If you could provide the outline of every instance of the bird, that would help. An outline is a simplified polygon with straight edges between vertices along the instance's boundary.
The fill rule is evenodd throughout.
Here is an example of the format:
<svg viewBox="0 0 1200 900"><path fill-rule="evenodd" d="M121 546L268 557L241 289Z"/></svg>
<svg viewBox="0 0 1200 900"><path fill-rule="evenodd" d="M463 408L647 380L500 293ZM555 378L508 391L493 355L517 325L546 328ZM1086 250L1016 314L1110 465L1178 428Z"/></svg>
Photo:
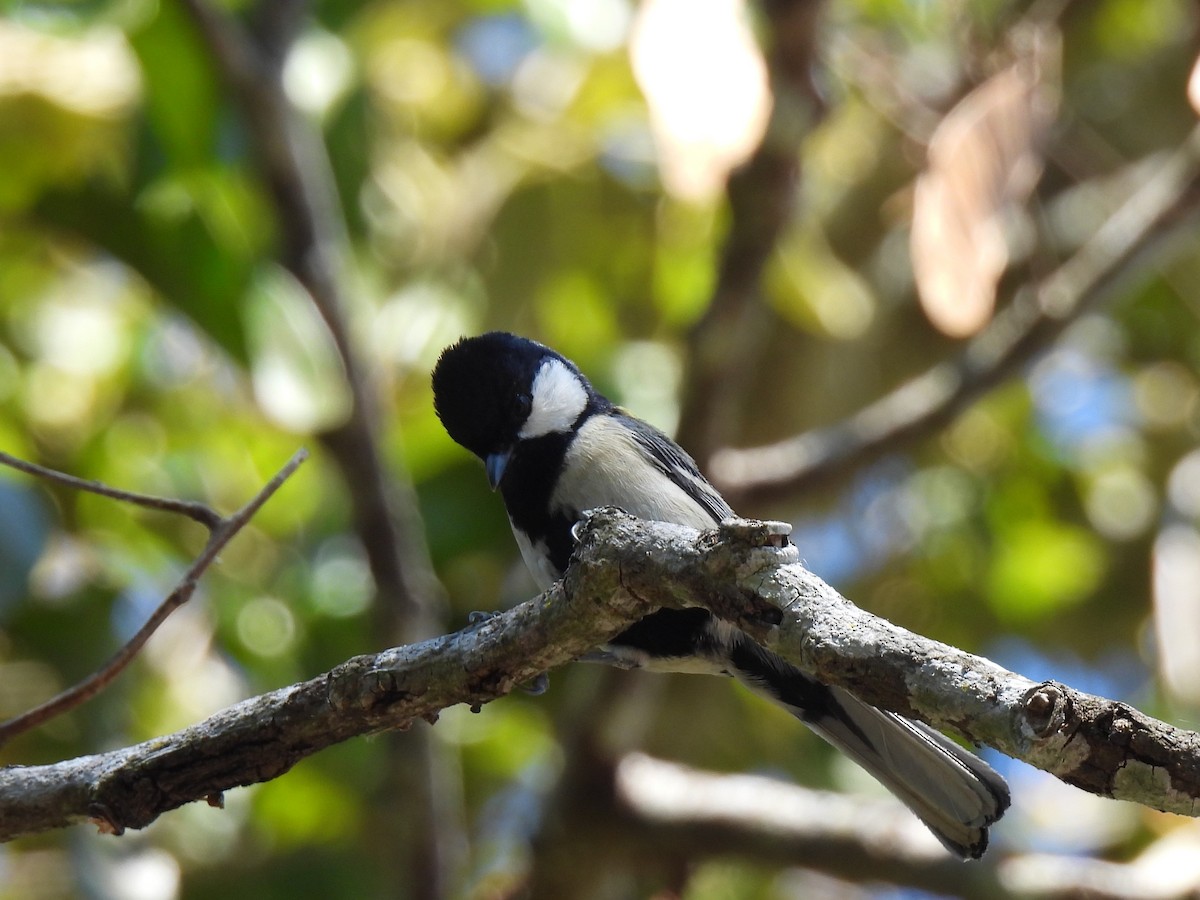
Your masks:
<svg viewBox="0 0 1200 900"><path fill-rule="evenodd" d="M663 432L619 408L595 389L574 362L537 341L499 330L459 339L442 351L431 376L435 411L450 438L482 460L490 488L500 491L520 553L541 590L549 587L565 573L574 547L573 528L589 509L614 506L633 516L707 530L735 513L686 452ZM842 687L824 684L758 644L743 631L702 608L661 609L636 622L591 656L628 668L731 676L778 704L867 771L904 803L951 853L963 859L978 859L988 847L988 827L1002 816L1011 801L1006 781L984 761L927 725L870 706Z"/></svg>

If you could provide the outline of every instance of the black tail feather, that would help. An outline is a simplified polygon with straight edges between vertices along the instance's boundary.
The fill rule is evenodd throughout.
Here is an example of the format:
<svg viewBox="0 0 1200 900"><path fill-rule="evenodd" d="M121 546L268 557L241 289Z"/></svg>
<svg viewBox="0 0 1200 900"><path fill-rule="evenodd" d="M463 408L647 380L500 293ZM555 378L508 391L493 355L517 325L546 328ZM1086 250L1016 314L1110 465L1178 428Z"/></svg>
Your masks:
<svg viewBox="0 0 1200 900"><path fill-rule="evenodd" d="M737 678L787 708L823 738L856 762L910 808L949 850L962 858L980 858L988 844L987 827L1001 817L1010 802L1009 790L1003 778L980 759L930 727L867 705L842 688L825 686L743 636L731 656Z"/></svg>

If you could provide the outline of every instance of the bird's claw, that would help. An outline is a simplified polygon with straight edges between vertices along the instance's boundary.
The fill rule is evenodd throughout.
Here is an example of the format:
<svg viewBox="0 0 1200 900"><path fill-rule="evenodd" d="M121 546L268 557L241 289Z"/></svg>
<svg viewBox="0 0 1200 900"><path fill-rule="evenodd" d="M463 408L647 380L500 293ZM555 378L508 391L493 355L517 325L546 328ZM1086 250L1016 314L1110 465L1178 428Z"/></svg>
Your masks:
<svg viewBox="0 0 1200 900"><path fill-rule="evenodd" d="M520 685L520 689L527 694L531 696L540 696L548 690L549 683L548 674L544 672L538 675L530 682L526 684Z"/></svg>

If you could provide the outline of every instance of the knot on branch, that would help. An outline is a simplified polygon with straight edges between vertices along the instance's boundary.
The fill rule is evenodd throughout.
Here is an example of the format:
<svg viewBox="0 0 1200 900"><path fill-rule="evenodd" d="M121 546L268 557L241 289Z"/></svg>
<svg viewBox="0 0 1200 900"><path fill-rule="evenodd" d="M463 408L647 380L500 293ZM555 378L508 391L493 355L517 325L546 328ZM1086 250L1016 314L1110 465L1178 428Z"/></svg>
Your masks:
<svg viewBox="0 0 1200 900"><path fill-rule="evenodd" d="M768 520L762 521L731 517L723 520L718 527L717 536L723 542L733 545L740 545L748 549L769 548L785 550L790 547L794 548L789 539L793 527L789 523Z"/></svg>
<svg viewBox="0 0 1200 900"><path fill-rule="evenodd" d="M733 602L727 610L712 605L714 613L739 625L761 638L761 631L780 625L783 618L783 609L763 597L762 587L771 574L781 567L799 562L799 552L789 539L792 529L789 523L735 518L727 518L713 531L703 533L698 540L698 547L707 554L710 572L728 572L738 589L733 592Z"/></svg>
<svg viewBox="0 0 1200 900"><path fill-rule="evenodd" d="M98 801L94 801L88 805L88 818L91 823L96 826L99 834L105 835L122 836L126 831L125 825L120 822L117 817L107 805Z"/></svg>
<svg viewBox="0 0 1200 900"><path fill-rule="evenodd" d="M1024 716L1022 728L1028 735L1038 740L1044 740L1062 731L1071 714L1071 702L1067 692L1054 682L1046 681L1026 692L1021 705Z"/></svg>

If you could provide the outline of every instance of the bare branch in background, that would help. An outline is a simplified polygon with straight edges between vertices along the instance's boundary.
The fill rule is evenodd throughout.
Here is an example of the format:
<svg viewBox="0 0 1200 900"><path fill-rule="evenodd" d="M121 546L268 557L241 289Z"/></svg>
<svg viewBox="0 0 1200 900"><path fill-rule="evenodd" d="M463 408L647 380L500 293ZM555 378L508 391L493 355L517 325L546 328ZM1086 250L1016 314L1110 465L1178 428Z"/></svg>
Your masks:
<svg viewBox="0 0 1200 900"><path fill-rule="evenodd" d="M622 867L609 870L688 868L702 860L736 858L804 873L817 873L853 884L881 883L968 900L1035 896L1048 899L1130 900L1191 896L1200 886L1194 864L1197 838L1193 829L1180 829L1128 862L1116 863L1076 856L1033 853L1010 855L995 852L968 865L946 854L909 813L891 800L859 797L814 790L759 775L713 773L631 752L608 764L598 764L586 796L587 826L566 838L575 845L562 855L563 869L543 865L536 873L530 896L556 898L578 887L579 859L596 857L599 851L617 856Z"/></svg>
<svg viewBox="0 0 1200 900"><path fill-rule="evenodd" d="M687 358L690 368L677 439L700 459L722 445L738 419L745 392L745 380L753 374L750 366L730 366L730 360L753 359L771 324L757 300L762 273L793 214L800 161L799 144L822 117L825 106L812 77L816 62L818 29L825 3L808 0L774 0L763 4L769 24L768 61L775 103L763 142L748 162L730 176L727 189L731 223L722 248L716 284L705 312L689 334Z"/></svg>
<svg viewBox="0 0 1200 900"><path fill-rule="evenodd" d="M145 826L161 813L191 801L218 797L225 789L275 778L307 755L350 737L409 726L418 719L434 720L441 709L461 702L477 707L592 648L658 606L706 606L826 682L846 687L868 702L986 743L1090 792L1188 816L1200 812L1200 735L1154 719L1123 703L1089 695L1057 683L1035 683L983 659L907 631L860 610L798 564L794 546L781 547L771 524L732 520L713 533L638 520L614 509L591 514L566 578L539 597L463 632L349 661L318 678L243 702L183 732L127 749L52 765L0 770L0 838L12 838L92 817L112 831Z"/></svg>
<svg viewBox="0 0 1200 900"><path fill-rule="evenodd" d="M345 317L346 303L342 288L345 229L328 156L319 134L292 105L282 84L282 67L289 48L276 45L279 36L269 32L270 47L262 46L234 20L204 0L180 0L196 23L230 89L231 98L241 108L244 123L253 141L283 239L282 262L307 292L326 323L339 354L354 401L347 422L320 437L341 470L354 505L357 533L365 548L378 590L387 603L397 604L412 622L435 615L443 593L430 562L412 487L405 472L386 469L380 454L377 423L382 408L375 385L352 339ZM297 29L295 3L284 3L290 29ZM432 623L427 621L416 629L428 633ZM259 19L269 20L264 6Z"/></svg>
<svg viewBox="0 0 1200 900"><path fill-rule="evenodd" d="M604 780L588 794L588 816L594 830L572 837L626 856L651 855L656 863L696 864L698 860L736 857L761 863L803 869L854 882L891 882L919 890L960 897L1004 896L1007 892L999 884L995 854L966 866L946 853L912 815L890 799L865 798L814 790L760 775L710 773L635 752L599 769ZM579 846L563 856L564 870L545 867L532 893L535 898L561 896L575 883L571 861L579 859Z"/></svg>
<svg viewBox="0 0 1200 900"><path fill-rule="evenodd" d="M1194 131L1070 259L1038 283L1024 290L954 359L942 362L841 422L758 448L718 450L710 460L707 471L735 507L801 492L944 425L973 400L1015 372L1023 364L1051 343L1078 313L1112 295L1148 254L1191 228L1200 206L1200 130Z"/></svg>
<svg viewBox="0 0 1200 900"><path fill-rule="evenodd" d="M444 591L433 567L411 478L395 458L385 465L379 437L384 406L375 380L351 336L343 287L346 228L328 153L319 131L293 106L283 86L283 66L307 8L297 0L266 0L257 10L255 36L206 0L180 0L193 18L227 84L255 148L283 240L282 263L305 289L326 323L339 354L353 402L346 421L318 436L340 471L351 500L355 531L366 553L381 603L376 605L383 631L399 642L410 642L438 632L445 602ZM397 743L390 790L395 796L378 807L400 844L409 848L406 871L398 872L418 897L443 897L464 846L456 767L443 759L453 749L419 733ZM389 852L381 862L403 866L404 855Z"/></svg>
<svg viewBox="0 0 1200 900"><path fill-rule="evenodd" d="M44 479L150 509L177 513L199 521L209 529L210 535L204 550L186 571L177 586L156 609L133 637L98 670L80 682L40 705L0 724L0 746L17 736L79 706L99 693L122 672L171 613L191 598L200 578L217 557L220 552L308 457L307 450L299 449L276 475L245 505L231 516L223 517L203 504L148 496L111 488L96 482L82 480L0 453L1 463Z"/></svg>

